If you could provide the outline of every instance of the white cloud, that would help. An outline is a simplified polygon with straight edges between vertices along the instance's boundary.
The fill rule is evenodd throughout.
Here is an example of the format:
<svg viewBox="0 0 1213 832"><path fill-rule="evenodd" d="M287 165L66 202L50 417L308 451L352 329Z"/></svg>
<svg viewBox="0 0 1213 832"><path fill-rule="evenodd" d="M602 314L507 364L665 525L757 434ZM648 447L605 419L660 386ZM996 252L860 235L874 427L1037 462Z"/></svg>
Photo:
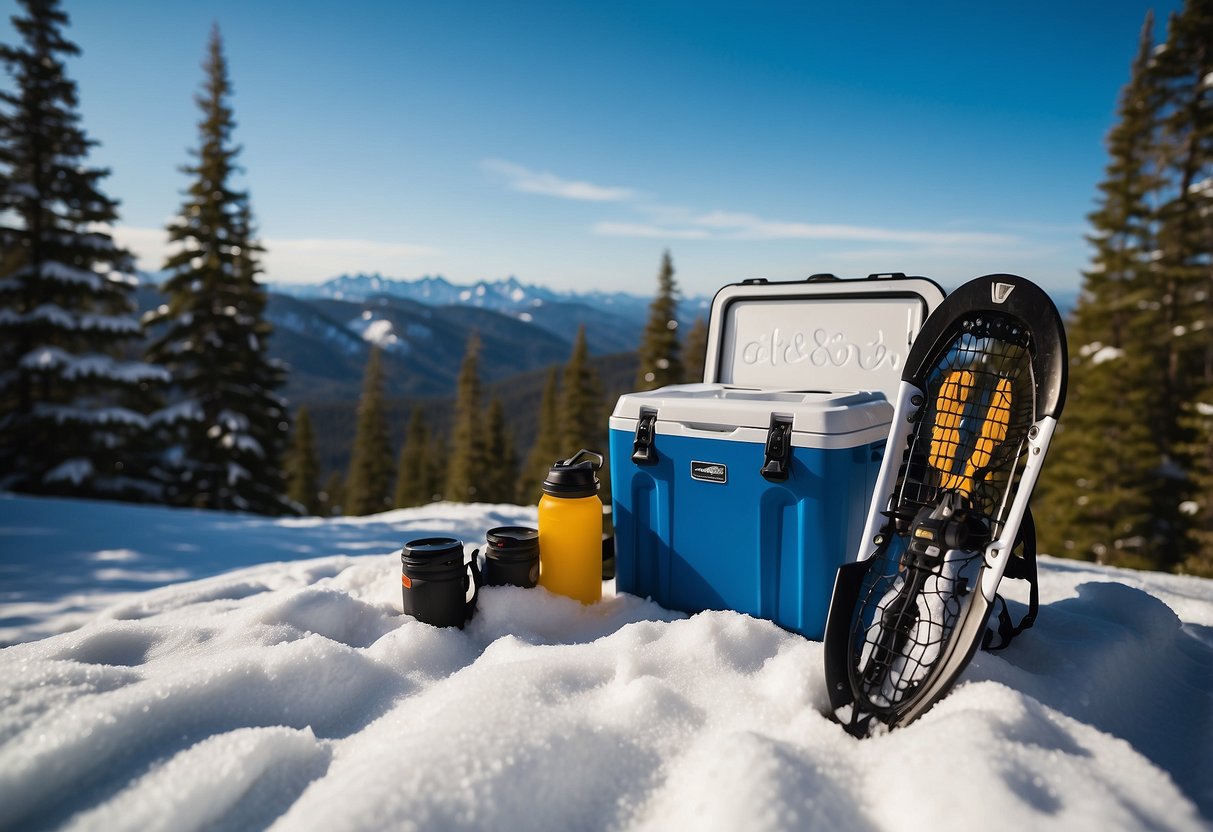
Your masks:
<svg viewBox="0 0 1213 832"><path fill-rule="evenodd" d="M804 239L838 241L860 241L930 245L1006 245L1014 243L1016 238L1012 235L982 232L889 229L880 227L837 224L825 224L765 219L751 214L715 211L690 220L693 225L712 229L727 239Z"/></svg>
<svg viewBox="0 0 1213 832"><path fill-rule="evenodd" d="M138 268L145 271L156 271L160 269L169 253L168 234L164 228L145 228L125 226L115 226L109 230L115 241L121 246L131 251L138 261Z"/></svg>
<svg viewBox="0 0 1213 832"><path fill-rule="evenodd" d="M633 189L597 185L589 182L564 179L549 172L533 171L521 165L498 159L488 159L481 163L485 170L505 180L510 188L521 192L581 201L604 202L617 202L635 199L638 195Z"/></svg>
<svg viewBox="0 0 1213 832"><path fill-rule="evenodd" d="M709 232L703 229L686 228L680 229L668 228L656 225L640 223L612 222L599 222L592 227L592 231L595 235L638 238L675 239L706 239L710 237Z"/></svg>
<svg viewBox="0 0 1213 832"><path fill-rule="evenodd" d="M746 213L718 211L695 215L672 206L662 206L654 212L646 206L638 206L639 210L654 217L655 223L600 222L592 227L593 233L606 236L649 238L741 240L784 240L791 239L842 242L858 241L885 244L978 248L1016 245L1020 239L1013 234L951 230L892 229L883 227L773 220Z"/></svg>
<svg viewBox="0 0 1213 832"><path fill-rule="evenodd" d="M398 274L412 269L414 261L438 256L442 253L434 247L408 243L391 243L354 239L299 239L269 238L260 241L267 250L262 259L266 280L281 282L311 282L328 278L341 273L368 272ZM113 230L118 242L132 251L139 260L139 268L149 271L159 270L169 253L176 248L170 247L165 230L119 226Z"/></svg>

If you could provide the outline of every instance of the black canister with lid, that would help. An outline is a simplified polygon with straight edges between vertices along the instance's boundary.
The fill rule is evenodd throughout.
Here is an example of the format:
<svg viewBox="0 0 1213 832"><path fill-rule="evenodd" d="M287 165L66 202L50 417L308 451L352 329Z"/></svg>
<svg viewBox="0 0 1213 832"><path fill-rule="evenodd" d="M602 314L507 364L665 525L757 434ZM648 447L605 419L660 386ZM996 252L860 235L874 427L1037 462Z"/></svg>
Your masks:
<svg viewBox="0 0 1213 832"><path fill-rule="evenodd" d="M536 586L539 576L539 554L538 531L533 528L518 526L504 526L491 529L486 533L486 541L484 571L485 584L491 586L511 585L528 588Z"/></svg>
<svg viewBox="0 0 1213 832"><path fill-rule="evenodd" d="M470 562L465 562L463 544L459 539L445 537L431 537L410 541L403 546L401 555L403 612L436 627L464 626L474 613L480 576L474 552Z"/></svg>

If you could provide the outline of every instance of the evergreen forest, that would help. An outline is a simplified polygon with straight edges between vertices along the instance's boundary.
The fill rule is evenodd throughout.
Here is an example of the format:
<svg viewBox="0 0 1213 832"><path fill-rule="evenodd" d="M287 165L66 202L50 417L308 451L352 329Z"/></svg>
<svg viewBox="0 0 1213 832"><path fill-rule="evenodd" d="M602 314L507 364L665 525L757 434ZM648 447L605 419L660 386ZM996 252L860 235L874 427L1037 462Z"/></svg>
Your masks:
<svg viewBox="0 0 1213 832"><path fill-rule="evenodd" d="M319 414L283 398L290 367L268 356L273 338L253 196L243 188L233 85L218 24L204 40L194 139L180 167L182 198L163 231L172 251L162 266L161 304L141 315L135 300L140 284L132 254L114 241L120 201L105 191L108 170L89 163L96 141L85 129L68 63L81 51L65 34L71 23L59 0L19 0L14 43L0 45L8 85L0 88L0 490L275 515L363 515L438 501L534 503L549 466L585 448L607 455L607 419L618 393L702 380L708 333L702 318L680 333L674 259L667 249L657 264L655 290L641 341L626 365L631 384L607 382L589 350L583 323L564 362L550 365L535 379L536 393L522 414L481 376L485 345L472 333L449 400L389 399L384 393L384 356L374 348L365 363L347 467L338 471L318 461ZM1213 576L1213 0L1191 0L1162 24L1147 16L1106 143L1107 160L1086 235L1092 251L1077 304L1067 319L1071 366L1069 400L1033 505L1043 552L1109 564Z"/></svg>

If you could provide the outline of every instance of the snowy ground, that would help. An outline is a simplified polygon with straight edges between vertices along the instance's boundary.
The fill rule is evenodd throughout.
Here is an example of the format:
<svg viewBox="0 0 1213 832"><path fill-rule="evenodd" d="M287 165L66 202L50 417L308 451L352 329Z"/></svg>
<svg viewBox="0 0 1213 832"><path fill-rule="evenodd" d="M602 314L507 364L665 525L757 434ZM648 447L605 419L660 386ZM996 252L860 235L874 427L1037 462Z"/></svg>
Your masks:
<svg viewBox="0 0 1213 832"><path fill-rule="evenodd" d="M484 589L476 619L465 631L434 629L400 615L398 548L403 540L438 532L476 542L490 525L534 521L534 508L440 505L364 519L281 521L110 504L11 498L0 499L0 638L13 645L0 650L0 829L376 829L891 829L1208 829L1213 818L1213 581L1110 569L1048 558L1042 561L1042 610L1036 625L1003 654L978 654L954 692L914 725L871 740L855 741L827 718L821 646L737 613L709 613L688 618L626 595L587 608L538 590Z"/></svg>

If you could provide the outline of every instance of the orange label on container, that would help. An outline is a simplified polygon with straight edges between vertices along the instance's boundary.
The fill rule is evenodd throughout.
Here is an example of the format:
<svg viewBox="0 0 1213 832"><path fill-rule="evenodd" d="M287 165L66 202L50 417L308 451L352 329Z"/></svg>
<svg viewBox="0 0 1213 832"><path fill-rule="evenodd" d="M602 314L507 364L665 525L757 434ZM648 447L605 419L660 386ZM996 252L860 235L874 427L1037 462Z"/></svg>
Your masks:
<svg viewBox="0 0 1213 832"><path fill-rule="evenodd" d="M411 588L411 579L406 575L402 573L402 583L405 588Z"/></svg>

